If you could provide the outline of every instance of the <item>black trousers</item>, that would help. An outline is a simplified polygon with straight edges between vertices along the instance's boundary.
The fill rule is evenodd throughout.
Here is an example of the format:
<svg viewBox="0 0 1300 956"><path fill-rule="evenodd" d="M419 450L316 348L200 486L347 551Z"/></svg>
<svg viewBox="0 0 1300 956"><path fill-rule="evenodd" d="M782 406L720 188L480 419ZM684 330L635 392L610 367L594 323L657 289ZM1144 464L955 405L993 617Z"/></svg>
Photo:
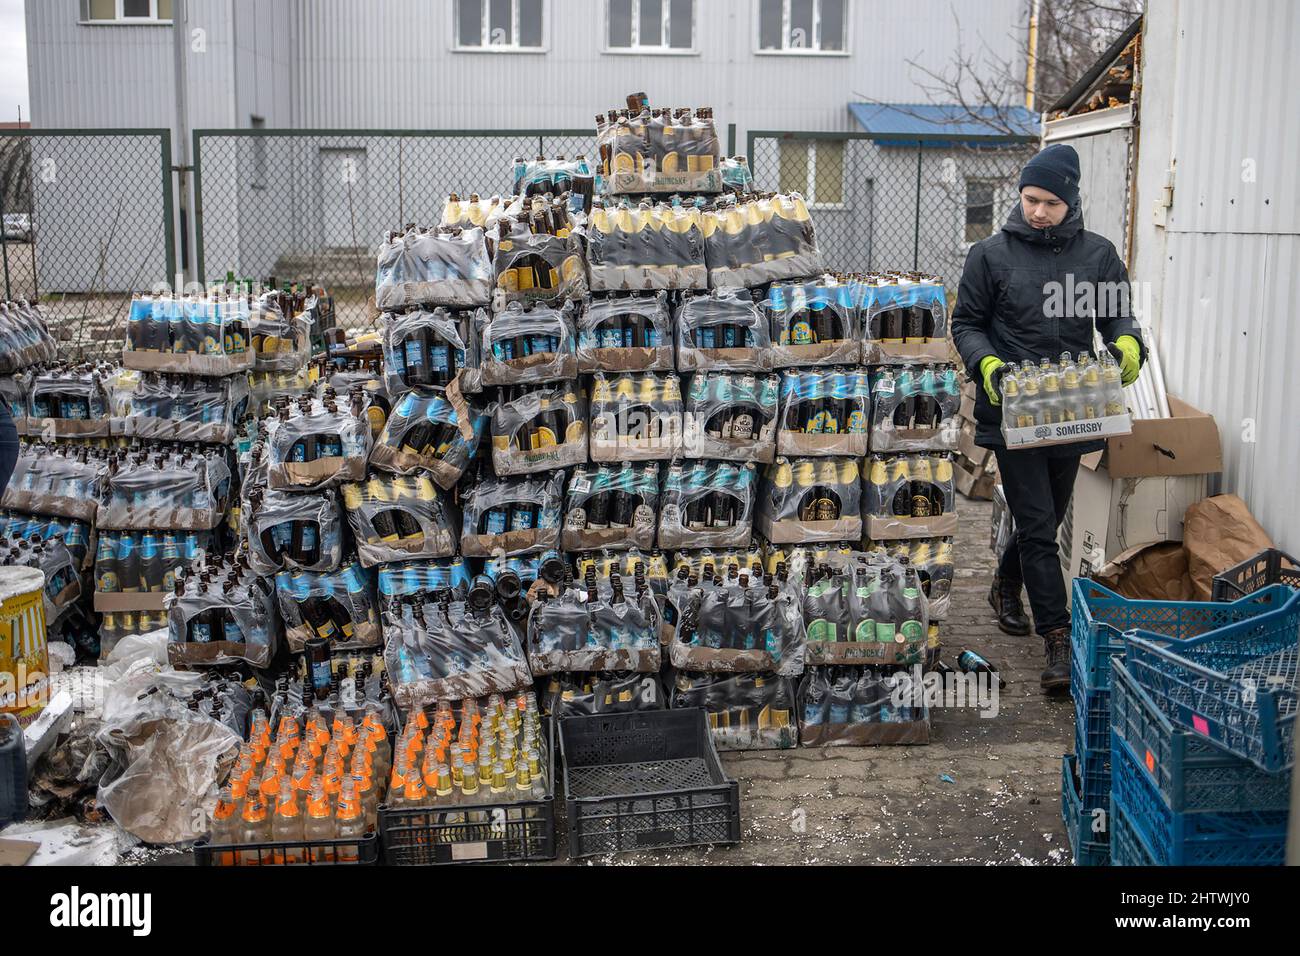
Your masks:
<svg viewBox="0 0 1300 956"><path fill-rule="evenodd" d="M995 452L1006 499L1017 526L1013 540L1000 559L998 572L1001 577L1025 583L1037 633L1042 635L1054 629L1069 626L1070 621L1056 535L1070 500L1080 460L1078 455L1050 457L1047 450L1013 450L999 449Z"/></svg>

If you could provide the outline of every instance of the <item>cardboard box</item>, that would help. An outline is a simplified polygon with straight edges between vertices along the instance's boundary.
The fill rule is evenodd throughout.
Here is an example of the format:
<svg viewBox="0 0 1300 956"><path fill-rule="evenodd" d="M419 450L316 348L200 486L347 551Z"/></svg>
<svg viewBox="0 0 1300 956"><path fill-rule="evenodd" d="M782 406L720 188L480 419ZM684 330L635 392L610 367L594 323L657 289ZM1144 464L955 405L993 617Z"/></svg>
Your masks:
<svg viewBox="0 0 1300 956"><path fill-rule="evenodd" d="M1130 434L1133 426L1129 414L1122 414L1093 419L1020 427L1003 427L1003 437L1008 448L1034 448L1083 442L1097 439Z"/></svg>
<svg viewBox="0 0 1300 956"><path fill-rule="evenodd" d="M995 474L988 474L983 471L972 471L966 468L960 462L955 462L953 470L955 487L960 493L969 498L979 500L990 500L997 480Z"/></svg>
<svg viewBox="0 0 1300 956"><path fill-rule="evenodd" d="M958 515L954 513L937 516L920 518L911 517L868 516L866 532L869 538L876 541L942 537L956 534L958 526Z"/></svg>
<svg viewBox="0 0 1300 956"><path fill-rule="evenodd" d="M991 450L977 446L975 442L975 426L971 423L964 423L958 436L957 451L976 469L982 469L993 455Z"/></svg>
<svg viewBox="0 0 1300 956"><path fill-rule="evenodd" d="M974 423L975 419L975 400L973 396L967 396L963 388L963 392L959 407L959 415L963 420Z"/></svg>
<svg viewBox="0 0 1300 956"><path fill-rule="evenodd" d="M1131 435L1112 438L1108 441L1104 461L1109 474L1115 478L1200 475L1222 472L1222 453L1219 434L1214 417L1171 395L1167 395L1172 417L1165 419L1141 419L1133 421Z"/></svg>
<svg viewBox="0 0 1300 956"><path fill-rule="evenodd" d="M1095 470L1079 469L1070 505L1058 533L1063 573L1067 581L1077 576L1088 576L1122 553L1142 544L1183 538L1183 515L1187 507L1207 496L1207 475L1113 478L1103 466Z"/></svg>

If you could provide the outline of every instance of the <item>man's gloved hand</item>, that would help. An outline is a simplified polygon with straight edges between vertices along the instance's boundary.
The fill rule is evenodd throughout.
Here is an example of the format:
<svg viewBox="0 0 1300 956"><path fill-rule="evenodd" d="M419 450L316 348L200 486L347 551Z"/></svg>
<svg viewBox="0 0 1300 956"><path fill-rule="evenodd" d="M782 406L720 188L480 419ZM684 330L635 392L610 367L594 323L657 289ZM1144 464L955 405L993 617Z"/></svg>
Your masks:
<svg viewBox="0 0 1300 956"><path fill-rule="evenodd" d="M1000 394L996 376L999 369L1005 367L1005 363L997 357L990 355L981 359L979 368L983 381L983 386L990 403L994 406L1000 406Z"/></svg>
<svg viewBox="0 0 1300 956"><path fill-rule="evenodd" d="M1111 350L1115 353L1120 365L1122 384L1129 387L1138 377L1141 366L1141 349L1138 340L1132 336L1124 335L1117 338Z"/></svg>

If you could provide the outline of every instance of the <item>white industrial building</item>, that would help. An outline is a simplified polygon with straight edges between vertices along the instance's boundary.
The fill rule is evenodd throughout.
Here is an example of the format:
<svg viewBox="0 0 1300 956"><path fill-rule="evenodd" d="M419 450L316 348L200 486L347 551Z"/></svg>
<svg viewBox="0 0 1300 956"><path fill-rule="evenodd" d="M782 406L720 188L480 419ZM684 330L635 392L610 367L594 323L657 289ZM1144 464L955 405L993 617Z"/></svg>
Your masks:
<svg viewBox="0 0 1300 956"><path fill-rule="evenodd" d="M977 123L956 128L931 106L881 110L878 104L925 104L923 68L944 73L961 50L1024 73L1029 0L998 0L956 5L940 0L885 6L853 0L187 0L188 126L197 130L411 130L410 137L349 136L208 138L200 148L201 259L207 277L316 268L317 277L360 271L383 230L404 222L435 219L447 190L503 191L512 155L538 151L537 137L473 140L422 135L431 130L592 130L594 114L622 104L625 94L642 89L661 106L712 105L724 143L733 124L735 151L744 153L753 130L864 132L864 116L873 135L896 145L854 139L755 143L754 171L763 185L802 189L819 209L837 266L911 266L916 246L920 265L955 277L970 241L1001 218L1005 195L992 181L988 151L974 151L979 179L967 185L963 152L927 142L925 189L943 197L945 213L913 226L919 188L915 133L987 134ZM174 163L183 155L177 130L170 0L27 0L26 17L32 121L35 128L170 128ZM106 252L96 287L124 290L154 279L155 266L113 251L121 243L91 236ZM42 248L42 286L79 291L89 280L69 241L58 256ZM79 196L79 223L91 230L122 216L112 188ZM111 149L78 159L64 143L59 163L109 187L125 178L105 169ZM543 138L547 153L590 151L589 135ZM48 201L38 212L50 237L62 208ZM974 233L965 211L976 204ZM941 167L937 152L956 158Z"/></svg>

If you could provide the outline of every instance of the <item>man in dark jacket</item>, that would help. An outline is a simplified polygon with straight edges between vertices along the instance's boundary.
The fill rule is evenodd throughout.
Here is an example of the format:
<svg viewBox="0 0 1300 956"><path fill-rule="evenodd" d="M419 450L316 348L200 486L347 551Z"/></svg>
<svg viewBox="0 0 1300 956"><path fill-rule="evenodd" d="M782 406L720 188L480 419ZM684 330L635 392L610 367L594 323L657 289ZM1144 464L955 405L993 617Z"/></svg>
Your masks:
<svg viewBox="0 0 1300 956"><path fill-rule="evenodd" d="M1017 525L1014 540L1001 558L989 597L1003 632L1020 635L1030 633L1019 593L1026 586L1037 632L1044 638L1047 663L1040 682L1045 691L1068 689L1070 674L1070 622L1056 536L1071 495L1081 455L1102 448L1099 441L1008 451L1001 435L1001 375L1008 363L1057 361L1065 351L1073 356L1094 350L1094 322L1104 344L1119 361L1124 386L1135 380L1146 355L1138 327L1129 314L1127 270L1110 241L1084 229L1079 200L1079 159L1073 147L1057 143L1042 150L1021 170L1019 198L1001 232L974 245L967 257L952 318L953 337L971 379L979 383L975 408L977 445L994 450L1008 504Z"/></svg>

